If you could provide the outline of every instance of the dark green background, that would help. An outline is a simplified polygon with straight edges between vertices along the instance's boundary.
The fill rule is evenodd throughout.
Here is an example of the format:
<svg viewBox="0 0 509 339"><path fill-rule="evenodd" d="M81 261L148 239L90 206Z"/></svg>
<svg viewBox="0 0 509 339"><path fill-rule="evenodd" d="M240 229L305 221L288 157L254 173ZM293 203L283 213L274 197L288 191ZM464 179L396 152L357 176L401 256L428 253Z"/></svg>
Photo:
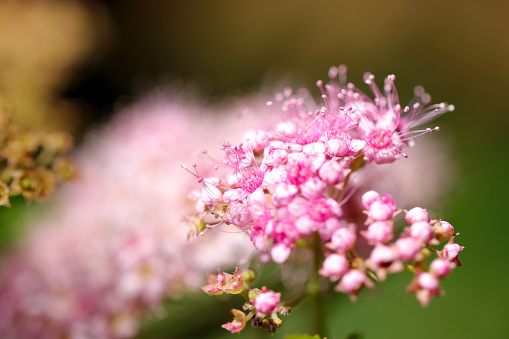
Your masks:
<svg viewBox="0 0 509 339"><path fill-rule="evenodd" d="M507 220L508 164L507 130L509 119L509 2L499 1L263 1L120 1L107 3L114 30L112 45L105 58L76 81L66 95L87 101L98 114L107 114L118 97L131 94L137 79L146 78L156 81L177 78L193 79L211 99L258 88L268 76L289 73L298 75L301 84L313 89L316 79L325 79L330 65L348 64L350 80L360 85L363 73L370 70L380 82L386 74L396 73L396 83L403 103L408 101L416 84L423 85L436 102L446 101L455 105L457 110L440 118L441 134L451 139L454 161L458 163L459 183L442 204L441 215L453 224L462 235L456 240L467 248L461 255L462 266L443 283L448 296L432 300L430 306L424 309L404 289L411 276L407 274L391 277L374 292L362 293L358 304L351 304L347 297L336 295L329 300L328 316L332 338L343 338L356 331L369 338L509 338L508 286L509 282L507 241L509 233ZM169 318L149 327L141 334L143 338L234 337L218 327L229 318L228 305L206 296L195 296L168 303ZM284 333L311 331L305 305L301 309L296 308L273 338L282 338ZM266 333L249 329L245 334L263 337Z"/></svg>

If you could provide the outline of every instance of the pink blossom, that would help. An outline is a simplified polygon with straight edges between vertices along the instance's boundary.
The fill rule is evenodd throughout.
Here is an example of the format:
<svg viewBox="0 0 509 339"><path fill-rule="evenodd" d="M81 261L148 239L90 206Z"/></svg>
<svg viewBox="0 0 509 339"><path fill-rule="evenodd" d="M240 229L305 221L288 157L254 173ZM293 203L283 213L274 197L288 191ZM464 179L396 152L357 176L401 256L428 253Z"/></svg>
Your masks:
<svg viewBox="0 0 509 339"><path fill-rule="evenodd" d="M351 301L356 302L358 292L364 287L372 288L374 285L372 281L368 278L364 270L356 269L349 269L344 275L341 279L339 283L334 289L342 293L349 294Z"/></svg>
<svg viewBox="0 0 509 339"><path fill-rule="evenodd" d="M429 222L430 221L429 216L426 210L419 207L415 207L408 211L405 211L405 220L411 224L421 221L425 222Z"/></svg>
<svg viewBox="0 0 509 339"><path fill-rule="evenodd" d="M236 259L243 256L250 245L248 237L242 234L225 236L221 233L208 233L192 242L187 241L188 227L176 217L184 211L193 212L193 203L185 199L196 177L182 175L181 163L191 163L201 150L200 143L220 143L222 136L211 133L214 119L191 100L154 94L123 110L104 128L88 136L77 156L80 177L63 189L49 213L32 221L33 230L14 253L4 258L0 291L0 336L7 338L51 338L75 336L81 338L126 338L136 335L141 318L159 307L168 295L176 296L189 289L196 289L202 284L205 273L223 266L233 266ZM217 202L221 196L218 179L212 179L211 171L203 170L204 180L196 196L209 204ZM243 225L244 217L237 219L234 207L228 211Z"/></svg>
<svg viewBox="0 0 509 339"><path fill-rule="evenodd" d="M274 245L271 250L271 257L273 261L277 264L281 264L285 262L288 258L289 257L291 252L291 248L287 245L284 243L279 243L275 245Z"/></svg>
<svg viewBox="0 0 509 339"><path fill-rule="evenodd" d="M375 272L377 276L379 281L385 281L387 274L400 272L405 268L399 259L398 253L396 249L390 246L382 245L379 244L374 247L367 262L369 267Z"/></svg>
<svg viewBox="0 0 509 339"><path fill-rule="evenodd" d="M320 198L323 194L327 186L328 185L317 177L311 177L307 180L301 185L300 186L300 191L303 196L308 199L313 199Z"/></svg>
<svg viewBox="0 0 509 339"><path fill-rule="evenodd" d="M366 281L367 277L364 271L357 269L351 269L344 275L339 284L337 288L340 292L345 293L351 293L361 288Z"/></svg>
<svg viewBox="0 0 509 339"><path fill-rule="evenodd" d="M379 193L373 190L367 192L362 195L362 202L364 207L368 210L369 210L371 206L375 201L379 201L380 200L380 196Z"/></svg>
<svg viewBox="0 0 509 339"><path fill-rule="evenodd" d="M332 236L331 241L329 244L330 248L335 250L344 252L350 250L354 246L356 239L356 234L354 229L349 227L340 228L335 231Z"/></svg>
<svg viewBox="0 0 509 339"><path fill-rule="evenodd" d="M431 291L436 291L439 287L439 282L437 278L432 274L425 272L418 274L418 280L419 286L423 289L425 289Z"/></svg>
<svg viewBox="0 0 509 339"><path fill-rule="evenodd" d="M299 190L297 186L283 182L278 184L277 184L274 190L273 195L272 201L276 207L280 207L288 205L293 199Z"/></svg>
<svg viewBox="0 0 509 339"><path fill-rule="evenodd" d="M319 175L320 179L328 185L331 186L338 184L344 180L344 175L343 171L344 171L343 167L336 161L327 161L320 167L319 171Z"/></svg>
<svg viewBox="0 0 509 339"><path fill-rule="evenodd" d="M441 278L447 277L455 266L455 264L454 264L448 260L440 258L435 258L430 265L430 272L436 276L436 277Z"/></svg>
<svg viewBox="0 0 509 339"><path fill-rule="evenodd" d="M348 260L344 254L340 254L334 253L326 257L319 272L322 276L331 278L333 281L337 280L344 274L345 274L348 269Z"/></svg>
<svg viewBox="0 0 509 339"><path fill-rule="evenodd" d="M455 243L449 243L444 246L442 253L442 257L450 261L452 261L458 258L459 253L465 248Z"/></svg>
<svg viewBox="0 0 509 339"><path fill-rule="evenodd" d="M422 221L420 221L413 224L409 227L409 235L413 238L420 241L425 244L429 242L430 242L433 237L434 234L433 229L429 223Z"/></svg>
<svg viewBox="0 0 509 339"><path fill-rule="evenodd" d="M412 237L401 237L395 242L395 246L397 249L401 260L408 261L413 261L416 257L416 255L422 250L422 245L421 241L416 239Z"/></svg>
<svg viewBox="0 0 509 339"><path fill-rule="evenodd" d="M262 290L255 298L253 301L253 305L255 308L258 314L263 315L267 315L272 313L275 311L281 300L281 294L268 290Z"/></svg>
<svg viewBox="0 0 509 339"><path fill-rule="evenodd" d="M386 243L390 241L393 237L393 227L392 222L382 221L378 221L369 225L367 230L361 234L368 240L368 242L372 244L381 243Z"/></svg>
<svg viewBox="0 0 509 339"><path fill-rule="evenodd" d="M340 96L353 111L358 122L358 133L360 138L366 142L363 151L365 160L379 164L392 162L401 157L406 157L402 150L405 146L410 145L414 137L419 134L428 133L439 129L428 129L420 131L411 131L411 129L431 120L443 113L454 110L454 107L443 104L433 105L426 108L429 98L421 88L415 91L414 103L405 107L401 107L394 83L395 75L389 75L385 80L383 93L376 85L372 74L366 73L364 78L375 96L375 101L353 86L341 91Z"/></svg>
<svg viewBox="0 0 509 339"><path fill-rule="evenodd" d="M368 211L368 216L371 220L378 221L387 221L392 219L394 211L391 207L391 206L379 200L372 203L369 210Z"/></svg>

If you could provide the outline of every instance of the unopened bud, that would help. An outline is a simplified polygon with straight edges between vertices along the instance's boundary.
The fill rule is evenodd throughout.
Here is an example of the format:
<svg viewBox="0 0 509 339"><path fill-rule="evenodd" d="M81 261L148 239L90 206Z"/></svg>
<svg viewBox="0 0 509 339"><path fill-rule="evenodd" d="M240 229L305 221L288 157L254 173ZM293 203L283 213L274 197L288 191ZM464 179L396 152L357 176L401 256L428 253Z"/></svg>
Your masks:
<svg viewBox="0 0 509 339"><path fill-rule="evenodd" d="M454 227L449 223L445 221L438 220L435 224L434 227L434 231L435 239L436 237L439 241L443 241L451 239L451 238L454 234Z"/></svg>

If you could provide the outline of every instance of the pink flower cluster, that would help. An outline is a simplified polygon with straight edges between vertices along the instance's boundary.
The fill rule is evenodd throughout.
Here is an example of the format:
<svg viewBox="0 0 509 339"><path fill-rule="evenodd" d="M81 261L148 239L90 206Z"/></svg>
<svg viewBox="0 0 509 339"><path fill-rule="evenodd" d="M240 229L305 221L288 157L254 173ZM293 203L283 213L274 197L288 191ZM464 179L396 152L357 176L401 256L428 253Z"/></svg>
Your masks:
<svg viewBox="0 0 509 339"><path fill-rule="evenodd" d="M222 178L216 177L202 178L196 170L196 175L202 185L202 191L195 193L197 212L201 219L207 221L206 214L212 214L224 222L234 224L249 234L256 248L262 252L270 252L271 259L278 263L285 262L298 241L314 232L318 232L324 241L328 241L334 231L343 226L341 203L347 199L353 188L348 185L349 174L366 162L379 164L392 162L405 155L403 148L412 144L414 135L433 131L429 129L413 132L413 128L445 112L452 110L452 106L442 104L425 107L430 97L420 89L416 91L417 95L409 106L401 107L394 85L394 76L386 77L383 94L374 83L372 75L366 74L365 80L375 95L374 101L350 83L345 85L346 71L344 65L330 70L331 82L325 86L319 81L325 106L317 107L306 94L294 96L289 89L275 97L280 109L271 101L267 104L283 117L274 129L262 129L247 131L243 143L236 145L224 144L222 148L226 154L222 167L229 168Z"/></svg>
<svg viewBox="0 0 509 339"><path fill-rule="evenodd" d="M449 275L453 268L460 265L458 254L463 250L462 246L454 243L454 228L450 223L440 220L431 220L426 210L418 207L405 212L405 219L409 224L395 242L394 225L393 218L401 212L396 207L393 199L387 193L380 197L376 191L368 191L362 197L367 217L367 229L359 232L362 236L372 247L368 256L364 258L356 254L355 247L357 242L356 227L352 224L347 228L341 228L334 232L330 243L325 245L334 252L328 254L319 273L333 281L340 280L336 290L350 295L352 300L356 300L357 294L362 287L372 287L373 283L368 277L369 273L374 273L378 281L385 281L387 274L400 272L409 267L416 275L416 280L409 285L409 291L415 294L422 305L426 306L429 302L431 297L442 294L439 285L439 279L444 278ZM432 252L439 256L426 268L426 260ZM435 246L448 239L441 252L429 246Z"/></svg>
<svg viewBox="0 0 509 339"><path fill-rule="evenodd" d="M313 234L317 234L323 247L335 252L325 259L321 273L333 280L340 280L336 290L355 296L363 286L371 287L370 272L383 281L387 273L398 272L405 267L404 262L422 263L431 245L436 245L442 240L423 209L414 209L408 212L406 217L410 224L399 241L390 244L394 237L394 217L400 212L391 196L370 191L363 195L367 228L362 231L358 226L359 216L352 216L353 210L345 210L345 205L354 194L359 185L351 178L366 165L388 164L405 157L404 148L413 146L415 136L438 130L438 127L416 130L417 127L454 108L444 103L427 106L431 97L420 87L415 88L415 96L407 106L401 106L394 82L394 74L386 77L382 90L375 84L373 75L366 73L364 80L374 95L374 100L346 80L346 66L331 67L329 72L330 82L324 85L320 80L317 84L322 94L323 105L317 105L306 91L300 91L295 94L289 88L276 95L274 102L268 102L268 107L282 118L274 127L246 131L242 143L236 145L225 142L222 147L225 154L224 160L215 162L219 175L204 178L193 163L194 170L183 167L197 178L202 187L201 191L194 191L190 196L195 201L196 213L192 219L192 227L202 230L224 224L232 224L248 234L255 247L266 261L271 260L278 264L286 262L297 246L315 243ZM361 236L370 248L370 254L364 259L354 253ZM437 221L446 228L448 223ZM456 258L448 258L452 264ZM442 279L435 273L428 273Z"/></svg>
<svg viewBox="0 0 509 339"><path fill-rule="evenodd" d="M243 235L223 237L221 233L211 233L193 242L187 242L187 227L177 217L185 210L192 211L192 205L184 198L194 183L191 177L181 179L179 163L191 158L202 142L214 142L217 136L206 121L214 115L183 97L172 97L156 93L123 110L103 129L92 134L84 144L78 156L79 178L63 190L51 212L31 223L34 230L16 251L3 259L0 283L0 338L126 338L135 336L141 319L151 313L163 314L162 301L169 296L176 296L189 289L196 289L202 284L205 273L221 265L230 267L236 265L233 260L243 256L251 244Z"/></svg>

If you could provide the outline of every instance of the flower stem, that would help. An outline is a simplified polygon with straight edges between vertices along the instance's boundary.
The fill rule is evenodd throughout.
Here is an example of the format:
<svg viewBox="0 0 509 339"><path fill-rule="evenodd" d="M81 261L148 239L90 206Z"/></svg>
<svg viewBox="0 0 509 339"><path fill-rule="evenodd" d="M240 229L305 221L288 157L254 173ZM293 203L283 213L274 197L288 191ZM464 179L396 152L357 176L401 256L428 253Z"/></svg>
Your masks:
<svg viewBox="0 0 509 339"><path fill-rule="evenodd" d="M321 292L319 270L323 261L323 253L321 249L321 239L318 233L314 233L313 260L313 266L312 275L309 282L308 287L309 294L312 296L314 313L314 324L313 324L315 333L322 337L326 336L325 307L325 301Z"/></svg>

